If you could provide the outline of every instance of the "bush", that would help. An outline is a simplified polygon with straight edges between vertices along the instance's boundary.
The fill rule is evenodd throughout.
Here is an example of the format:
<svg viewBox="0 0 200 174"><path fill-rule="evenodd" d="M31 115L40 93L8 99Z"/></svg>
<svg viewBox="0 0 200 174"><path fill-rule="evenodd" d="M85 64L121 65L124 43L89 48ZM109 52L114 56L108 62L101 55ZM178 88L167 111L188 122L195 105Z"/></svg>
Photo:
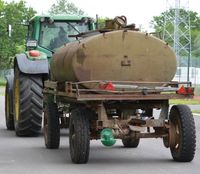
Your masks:
<svg viewBox="0 0 200 174"><path fill-rule="evenodd" d="M4 78L0 77L0 86L5 86L6 84L6 80Z"/></svg>

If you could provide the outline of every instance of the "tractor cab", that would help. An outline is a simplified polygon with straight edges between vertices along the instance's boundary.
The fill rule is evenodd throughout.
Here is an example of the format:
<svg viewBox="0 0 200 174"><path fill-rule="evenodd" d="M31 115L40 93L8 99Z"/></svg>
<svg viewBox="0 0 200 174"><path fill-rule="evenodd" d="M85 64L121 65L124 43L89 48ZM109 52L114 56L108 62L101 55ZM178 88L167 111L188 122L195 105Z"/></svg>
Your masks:
<svg viewBox="0 0 200 174"><path fill-rule="evenodd" d="M94 23L91 18L83 16L35 16L30 20L29 25L27 43L27 50L35 49L45 53L47 57L51 57L53 52L60 47L69 42L72 42L76 40L76 37L70 37L68 36L75 35L95 29L95 27Z"/></svg>

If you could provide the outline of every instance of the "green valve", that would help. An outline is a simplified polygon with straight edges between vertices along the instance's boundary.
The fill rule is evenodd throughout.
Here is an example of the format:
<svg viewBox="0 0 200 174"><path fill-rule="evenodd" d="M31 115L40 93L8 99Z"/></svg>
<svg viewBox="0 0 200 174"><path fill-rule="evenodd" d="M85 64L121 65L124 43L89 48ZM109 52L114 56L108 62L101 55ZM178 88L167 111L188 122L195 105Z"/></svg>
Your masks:
<svg viewBox="0 0 200 174"><path fill-rule="evenodd" d="M116 142L116 138L115 140L111 129L107 128L106 128L102 130L101 133L101 141L103 145L107 146L111 146L115 144Z"/></svg>

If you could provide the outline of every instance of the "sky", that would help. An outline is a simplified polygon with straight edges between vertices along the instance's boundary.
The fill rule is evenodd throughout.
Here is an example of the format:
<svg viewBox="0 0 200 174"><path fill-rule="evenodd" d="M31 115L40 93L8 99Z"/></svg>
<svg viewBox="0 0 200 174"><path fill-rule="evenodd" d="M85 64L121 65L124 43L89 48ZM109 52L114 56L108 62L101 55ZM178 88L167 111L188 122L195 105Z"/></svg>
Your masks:
<svg viewBox="0 0 200 174"><path fill-rule="evenodd" d="M90 16L94 18L95 18L96 14L97 14L102 17L106 17L113 18L116 16L126 15L129 25L131 23L135 23L137 27L141 27L146 31L150 31L150 22L153 18L153 16L158 16L162 12L166 10L166 0L69 0L69 1L74 3L77 7L81 8L84 11ZM48 11L52 5L52 4L56 2L56 0L24 0L27 2L27 6L33 7L38 13L39 14L47 14ZM200 0L189 0L189 10L196 11L200 16ZM188 1L188 0L180 0L181 4L181 6L185 6L188 7L187 3ZM176 0L167 0L171 3L168 4L173 4ZM5 0L9 2L14 0ZM20 0L15 0L13 1L17 2Z"/></svg>

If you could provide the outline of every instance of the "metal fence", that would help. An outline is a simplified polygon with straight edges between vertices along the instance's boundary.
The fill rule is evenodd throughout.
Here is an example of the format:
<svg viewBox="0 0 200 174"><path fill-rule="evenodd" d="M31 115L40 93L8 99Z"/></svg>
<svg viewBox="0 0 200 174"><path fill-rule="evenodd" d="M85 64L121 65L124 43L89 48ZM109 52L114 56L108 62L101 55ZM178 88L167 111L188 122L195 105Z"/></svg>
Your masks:
<svg viewBox="0 0 200 174"><path fill-rule="evenodd" d="M190 61L188 61L188 57L181 57L179 61L178 59L178 64L176 65L178 65L176 74L174 78L174 80L179 81L187 81L189 78L189 81L191 81L195 86L196 84L199 85L200 83L200 57L191 57ZM189 69L188 67L189 65ZM188 76L189 74L189 77Z"/></svg>

